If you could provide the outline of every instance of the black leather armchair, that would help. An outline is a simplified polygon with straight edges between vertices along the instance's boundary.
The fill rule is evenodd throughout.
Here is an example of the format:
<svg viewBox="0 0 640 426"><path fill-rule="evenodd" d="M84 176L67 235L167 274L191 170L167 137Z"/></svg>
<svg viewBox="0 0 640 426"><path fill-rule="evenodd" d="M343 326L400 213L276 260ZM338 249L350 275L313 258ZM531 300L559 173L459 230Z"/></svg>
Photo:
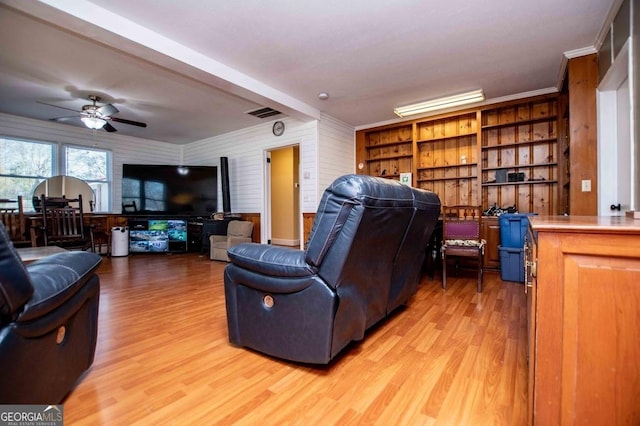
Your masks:
<svg viewBox="0 0 640 426"><path fill-rule="evenodd" d="M97 337L99 289L99 279L95 272L101 261L100 255L87 252L68 252L51 255L25 266L10 241L4 226L0 225L0 404L58 404L69 393L79 378L93 363Z"/></svg>
<svg viewBox="0 0 640 426"><path fill-rule="evenodd" d="M305 251L253 243L240 244L229 249L230 264L225 268L224 282L229 336L231 344L247 347L277 357L300 362L319 364L329 363L349 342L363 339L366 330L404 303L416 292L427 245L440 213L440 200L434 193L405 186L395 181L362 175L348 175L339 178L324 192Z"/></svg>

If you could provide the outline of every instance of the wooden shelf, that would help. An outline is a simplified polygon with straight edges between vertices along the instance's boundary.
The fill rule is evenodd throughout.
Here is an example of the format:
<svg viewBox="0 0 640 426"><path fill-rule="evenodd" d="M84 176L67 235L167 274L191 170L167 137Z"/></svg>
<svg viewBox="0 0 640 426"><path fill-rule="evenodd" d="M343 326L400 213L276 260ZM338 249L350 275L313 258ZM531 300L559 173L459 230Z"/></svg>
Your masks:
<svg viewBox="0 0 640 426"><path fill-rule="evenodd" d="M471 179L475 179L478 177L474 175L472 176L459 176L447 177L429 178L417 179L417 182L421 183L422 182L430 182L439 181L450 180Z"/></svg>
<svg viewBox="0 0 640 426"><path fill-rule="evenodd" d="M559 182L556 180L536 180L534 181L528 181L506 182L492 182L482 183L482 186L497 186L518 185L524 185L547 184L556 184Z"/></svg>
<svg viewBox="0 0 640 426"><path fill-rule="evenodd" d="M548 143L553 143L557 142L557 138L550 138L546 139L539 139L526 141L522 141L497 145L482 146L483 150L493 149L497 149L513 147L524 145L528 145Z"/></svg>
<svg viewBox="0 0 640 426"><path fill-rule="evenodd" d="M473 133L462 134L449 136L445 136L431 139L427 139L419 140L416 142L419 144L427 143L431 143L450 140L454 140L460 138L468 137L472 137L477 135L477 132L471 132Z"/></svg>
<svg viewBox="0 0 640 426"><path fill-rule="evenodd" d="M369 163L377 161L381 161L398 159L405 158L413 158L413 154L405 154L401 155L391 156L379 157L365 160L368 164Z"/></svg>
<svg viewBox="0 0 640 426"><path fill-rule="evenodd" d="M495 124L486 125L482 125L481 130L487 130L496 129L515 126L520 126L524 125L555 121L557 118L556 115L540 117L534 119L520 120L510 122Z"/></svg>
<svg viewBox="0 0 640 426"><path fill-rule="evenodd" d="M365 149L372 149L388 147L400 145L405 144L410 144L414 141L410 140L405 140L403 141L385 142L383 143L373 144L365 147Z"/></svg>
<svg viewBox="0 0 640 426"><path fill-rule="evenodd" d="M473 162L475 163L457 164L450 165L434 166L418 167L417 170L420 171L426 171L440 169L444 169L458 167L473 167L477 166L477 163Z"/></svg>
<svg viewBox="0 0 640 426"><path fill-rule="evenodd" d="M399 173L398 174L394 174L376 175L373 176L386 179L398 179L400 178L400 174Z"/></svg>
<svg viewBox="0 0 640 426"><path fill-rule="evenodd" d="M557 162L551 162L549 163L539 163L524 165L501 166L495 167L485 167L484 166L483 171L489 171L511 169L534 168L538 167L557 166Z"/></svg>

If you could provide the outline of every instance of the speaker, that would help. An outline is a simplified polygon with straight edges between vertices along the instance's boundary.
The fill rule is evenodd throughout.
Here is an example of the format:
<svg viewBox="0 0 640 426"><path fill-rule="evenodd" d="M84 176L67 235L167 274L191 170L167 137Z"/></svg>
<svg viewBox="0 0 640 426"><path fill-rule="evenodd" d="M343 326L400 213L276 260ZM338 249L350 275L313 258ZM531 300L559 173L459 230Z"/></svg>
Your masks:
<svg viewBox="0 0 640 426"><path fill-rule="evenodd" d="M231 213L230 198L229 178L228 157L221 157L220 160L222 186L223 212L227 213Z"/></svg>

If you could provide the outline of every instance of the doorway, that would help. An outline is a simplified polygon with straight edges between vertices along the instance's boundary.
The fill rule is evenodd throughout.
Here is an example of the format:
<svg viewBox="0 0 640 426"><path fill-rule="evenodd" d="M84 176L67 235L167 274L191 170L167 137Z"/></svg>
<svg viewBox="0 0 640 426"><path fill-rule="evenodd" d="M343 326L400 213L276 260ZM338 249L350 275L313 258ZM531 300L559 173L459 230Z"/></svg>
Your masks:
<svg viewBox="0 0 640 426"><path fill-rule="evenodd" d="M598 186L599 190L598 215L613 216L624 215L626 210L631 209L633 188L632 169L632 147L633 141L631 123L631 97L629 77L628 42L608 71L598 87L598 123L599 179Z"/></svg>
<svg viewBox="0 0 640 426"><path fill-rule="evenodd" d="M266 216L268 221L267 232L267 240L270 244L294 247L300 247L300 195L299 172L299 144L275 149L267 151L267 191Z"/></svg>

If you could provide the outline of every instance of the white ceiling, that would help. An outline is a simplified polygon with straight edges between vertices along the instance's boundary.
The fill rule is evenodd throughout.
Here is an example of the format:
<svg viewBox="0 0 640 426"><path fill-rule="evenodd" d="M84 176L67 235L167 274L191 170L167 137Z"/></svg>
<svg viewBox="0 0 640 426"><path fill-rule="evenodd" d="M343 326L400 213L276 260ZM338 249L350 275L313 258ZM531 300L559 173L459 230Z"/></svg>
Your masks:
<svg viewBox="0 0 640 426"><path fill-rule="evenodd" d="M43 103L79 110L89 94L97 94L120 110L116 117L149 123L146 129L113 122L119 134L175 143L187 143L265 122L244 112L266 105L295 118L305 120L327 114L357 128L396 119L393 107L480 88L490 101L520 94L556 91L567 55L596 52L604 23L620 0L346 0L242 0L238 1L166 0L46 0L40 1L0 0L0 112L45 120L75 114ZM318 100L318 92L329 92L329 100Z"/></svg>

